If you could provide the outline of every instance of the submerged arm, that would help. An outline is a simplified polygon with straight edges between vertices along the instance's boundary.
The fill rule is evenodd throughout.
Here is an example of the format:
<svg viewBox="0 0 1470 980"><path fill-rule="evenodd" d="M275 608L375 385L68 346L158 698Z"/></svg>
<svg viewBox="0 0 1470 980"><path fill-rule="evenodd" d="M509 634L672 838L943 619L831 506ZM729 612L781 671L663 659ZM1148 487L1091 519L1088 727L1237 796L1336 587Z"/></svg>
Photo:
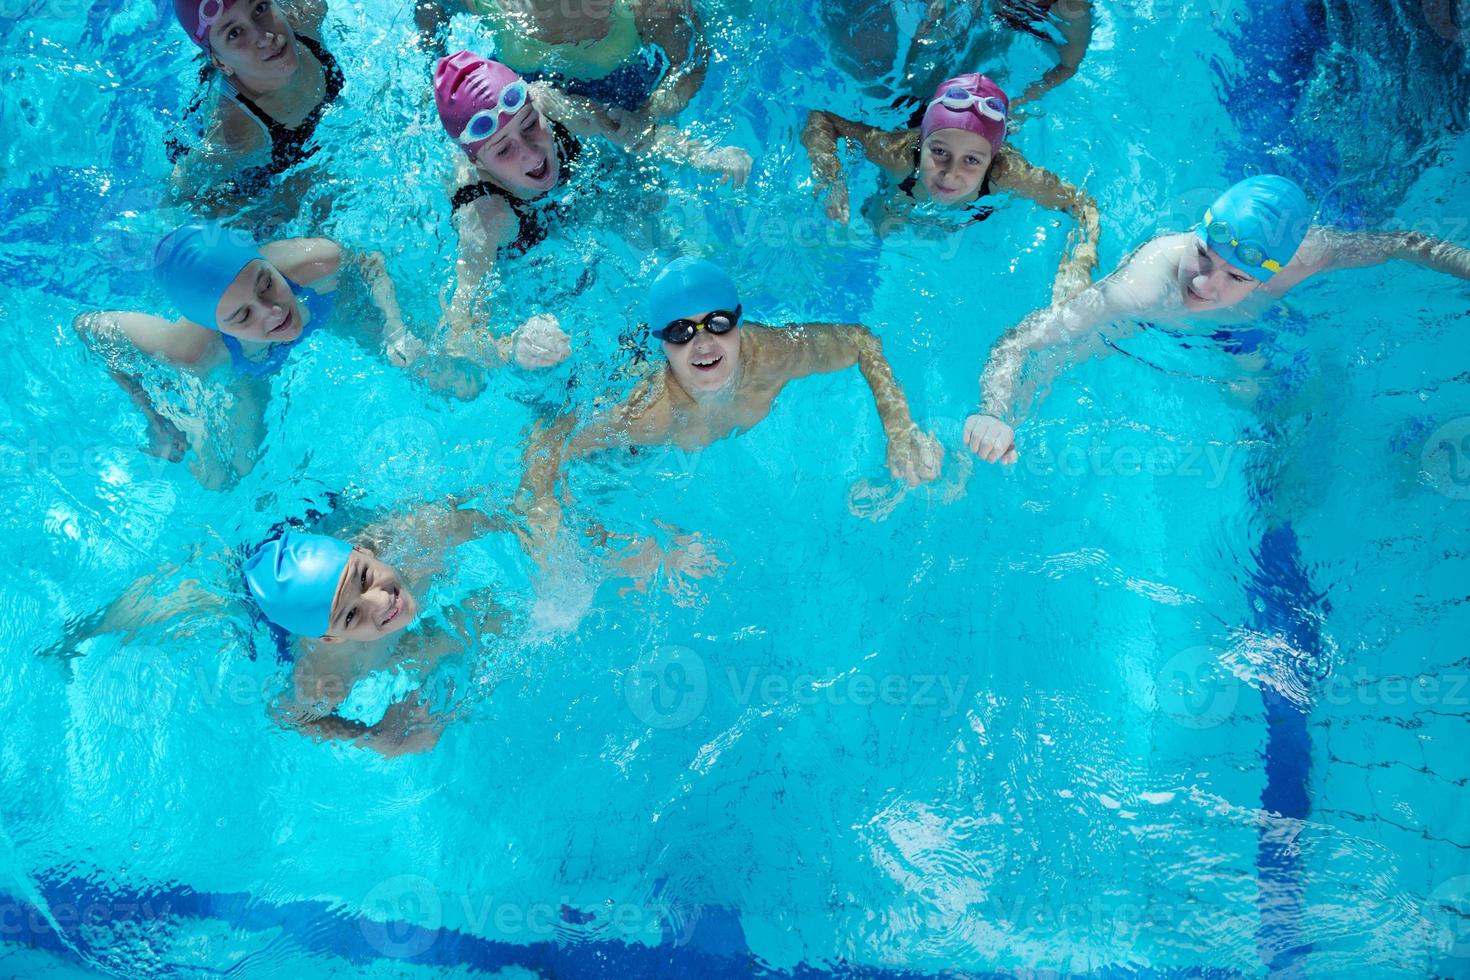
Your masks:
<svg viewBox="0 0 1470 980"><path fill-rule="evenodd" d="M1078 228L1071 238L1074 243L1069 254L1063 255L1053 287L1052 303L1058 304L1078 294L1090 284L1098 263L1098 244L1100 236L1100 221L1096 201L1086 192L1063 180L1047 169L1033 165L1014 149L1007 146L1000 161L1003 167L996 180L997 186L1033 201L1043 207L1072 215Z"/></svg>
<svg viewBox="0 0 1470 980"><path fill-rule="evenodd" d="M1314 227L1299 252L1301 256L1301 273L1293 278L1292 285L1317 272L1341 269L1371 267L1395 258L1463 279L1470 279L1470 251L1447 241L1417 232L1349 232L1334 228Z"/></svg>
<svg viewBox="0 0 1470 980"><path fill-rule="evenodd" d="M638 16L639 31L644 38L662 48L669 60L669 70L643 106L643 112L652 117L675 116L685 108L704 83L710 54L701 23L691 3L683 2L679 11L669 10L669 3L660 1L645 5L652 8L646 12L641 4Z"/></svg>
<svg viewBox="0 0 1470 980"><path fill-rule="evenodd" d="M816 195L829 194L827 213L834 220L846 223L849 218L848 188L837 151L837 140L842 137L859 143L868 159L892 174L900 173L907 168L913 135L907 131L890 132L845 118L823 110L813 110L809 114L800 139L810 158Z"/></svg>
<svg viewBox="0 0 1470 980"><path fill-rule="evenodd" d="M786 366L784 373L793 378L838 371L856 365L870 388L887 440L888 465L893 476L914 485L934 478L938 473L940 454L937 442L929 435L920 431L912 417L906 397L883 352L881 340L863 325L806 324L786 330L768 331L760 336L761 342L771 344L772 350L765 356Z"/></svg>
<svg viewBox="0 0 1470 980"><path fill-rule="evenodd" d="M737 186L743 185L750 173L753 161L749 153L736 146L715 147L689 136L675 126L656 124L647 114L609 107L538 84L532 92L547 115L577 135L603 137L629 152L659 157L707 172L724 175L725 181Z"/></svg>
<svg viewBox="0 0 1470 980"><path fill-rule="evenodd" d="M372 302L382 315L384 324L382 337L385 351L391 363L423 381L434 391L451 393L462 400L477 396L483 386L483 380L468 362L442 355L431 355L425 343L406 328L396 294L396 289L381 252L346 252L342 261L358 273L368 290Z"/></svg>
<svg viewBox="0 0 1470 980"><path fill-rule="evenodd" d="M1049 20L1060 32L1062 40L1058 53L1059 63L1044 74L1042 78L1025 89L1021 96L1012 103L1012 108L1036 100L1074 75L1084 58L1092 38L1094 25L1091 0L1059 0L1046 11Z"/></svg>

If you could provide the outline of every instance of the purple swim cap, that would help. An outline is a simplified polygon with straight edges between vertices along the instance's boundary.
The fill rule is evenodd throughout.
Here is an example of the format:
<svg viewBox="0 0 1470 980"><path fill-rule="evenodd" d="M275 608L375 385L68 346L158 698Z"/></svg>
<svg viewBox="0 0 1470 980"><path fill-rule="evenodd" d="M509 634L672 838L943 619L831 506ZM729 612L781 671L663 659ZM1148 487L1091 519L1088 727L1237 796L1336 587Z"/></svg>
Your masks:
<svg viewBox="0 0 1470 980"><path fill-rule="evenodd" d="M960 129L980 135L990 143L993 152L998 154L1005 139L1009 100L999 86L986 76L973 73L949 79L938 86L924 115L921 127L921 140L926 139L935 131L950 128Z"/></svg>
<svg viewBox="0 0 1470 980"><path fill-rule="evenodd" d="M219 20L237 0L172 0L178 21L195 44L207 51L211 49L208 39L210 27Z"/></svg>
<svg viewBox="0 0 1470 980"><path fill-rule="evenodd" d="M499 106L502 93L509 85L520 80L520 76L507 66L465 50L441 59L436 66L433 80L435 99L440 119L447 133L473 157L493 133L482 139L466 143L460 137L476 114ZM499 122L502 126L522 105L517 105L514 111L500 112Z"/></svg>

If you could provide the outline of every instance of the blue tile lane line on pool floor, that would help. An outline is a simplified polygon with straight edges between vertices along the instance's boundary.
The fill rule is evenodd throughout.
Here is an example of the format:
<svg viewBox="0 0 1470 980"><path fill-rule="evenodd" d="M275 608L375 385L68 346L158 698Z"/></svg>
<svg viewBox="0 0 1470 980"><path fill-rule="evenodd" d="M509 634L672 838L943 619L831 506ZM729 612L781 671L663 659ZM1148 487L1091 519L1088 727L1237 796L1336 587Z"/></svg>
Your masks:
<svg viewBox="0 0 1470 980"><path fill-rule="evenodd" d="M429 967L465 967L483 973L517 965L540 976L601 980L664 980L784 977L793 980L924 980L932 974L838 963L822 968L804 965L783 972L766 969L748 952L737 914L724 909L703 909L686 944L651 946L604 940L521 945L485 939L450 929L429 930L404 921L380 921L351 914L343 906L309 900L270 905L243 893L209 894L182 887L147 893L100 890L91 878L53 876L40 881L44 898L49 908L89 911L101 927L110 922L126 928L133 944L148 944L151 929L166 935L187 920L221 922L238 931L281 933L306 953L327 954L355 965L387 960ZM93 941L105 948L113 932L106 928L87 928L71 914L61 923L66 935L57 933L32 905L0 894L0 941L28 946L93 969L111 957L94 957ZM1238 976L1234 971L1199 968L1151 971L1132 967L1112 967L1074 976L1112 980L1125 978L1224 978ZM1012 973L965 972L966 980L1001 980ZM167 947L169 940L160 934L160 947Z"/></svg>
<svg viewBox="0 0 1470 980"><path fill-rule="evenodd" d="M1240 114L1241 144L1227 157L1231 171L1227 184L1241 176L1279 169L1261 150L1287 144L1300 172L1284 171L1290 176L1308 175L1308 193L1333 185L1339 157L1334 147L1306 139L1292 123L1304 85L1314 70L1317 53L1328 40L1321 24L1322 5L1291 0L1268 0L1251 5L1248 22L1233 50L1244 68L1230 86L1229 99L1251 110ZM1304 885L1297 836L1290 821L1306 819L1311 809L1309 790L1311 747L1306 710L1268 687L1262 689L1266 717L1265 780L1260 806L1271 816L1261 821L1257 850L1258 908L1257 950L1262 962L1275 974L1288 974L1311 946L1301 940ZM1286 638L1294 650L1315 660L1321 656L1321 639L1314 622L1300 611L1312 605L1314 592L1303 566L1298 539L1288 521L1274 527L1269 519L1256 556L1258 570L1246 592L1258 631ZM1257 505L1269 513L1273 505L1271 488L1251 482Z"/></svg>

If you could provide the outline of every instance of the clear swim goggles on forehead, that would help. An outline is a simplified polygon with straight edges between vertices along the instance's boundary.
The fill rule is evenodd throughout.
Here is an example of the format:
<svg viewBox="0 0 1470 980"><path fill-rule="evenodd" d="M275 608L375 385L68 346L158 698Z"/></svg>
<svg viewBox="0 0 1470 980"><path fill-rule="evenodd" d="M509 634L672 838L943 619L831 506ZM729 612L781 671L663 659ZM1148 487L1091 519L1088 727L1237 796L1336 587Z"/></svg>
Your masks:
<svg viewBox="0 0 1470 980"><path fill-rule="evenodd" d="M1207 239L1212 245L1228 246L1234 250L1234 254L1245 266L1265 269L1274 273L1282 271L1282 266L1278 261L1267 257L1265 247L1253 241L1239 239L1230 223L1226 221L1214 219L1211 211L1207 208L1203 222L1203 228Z"/></svg>
<svg viewBox="0 0 1470 980"><path fill-rule="evenodd" d="M938 104L953 111L962 111L973 106L979 113L993 120L1004 122L1007 117L1007 107L1005 102L995 96L981 96L962 88L955 87L946 90L937 98L930 102L930 106Z"/></svg>
<svg viewBox="0 0 1470 980"><path fill-rule="evenodd" d="M524 80L518 79L502 88L495 106L481 110L473 115L458 138L460 143L466 145L484 141L494 135L500 128L500 118L502 114L514 115L527 104L529 98L528 87Z"/></svg>

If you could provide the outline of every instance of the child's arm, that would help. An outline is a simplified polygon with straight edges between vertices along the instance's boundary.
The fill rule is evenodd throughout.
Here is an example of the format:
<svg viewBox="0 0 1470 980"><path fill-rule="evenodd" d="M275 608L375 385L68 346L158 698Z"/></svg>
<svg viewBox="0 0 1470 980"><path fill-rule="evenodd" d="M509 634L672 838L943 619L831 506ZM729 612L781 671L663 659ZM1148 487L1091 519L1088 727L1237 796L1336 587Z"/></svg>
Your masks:
<svg viewBox="0 0 1470 980"><path fill-rule="evenodd" d="M459 209L453 216L459 243L455 289L443 321L448 327L449 337L446 348L449 352L469 356L491 369L513 362L524 368L535 369L553 366L570 357L570 340L554 315L544 314L531 317L508 335L493 338L486 329L476 330L474 322L489 323L490 310L480 286L494 267L499 249L514 239L517 219L503 199L493 195L487 195Z"/></svg>
<svg viewBox="0 0 1470 980"><path fill-rule="evenodd" d="M1447 241L1417 232L1353 232L1318 226L1311 229L1293 261L1269 283L1271 292L1280 293L1317 273L1342 269L1373 267L1395 258L1463 279L1470 279L1470 251Z"/></svg>
<svg viewBox="0 0 1470 980"><path fill-rule="evenodd" d="M1059 63L1044 74L1041 79L1027 87L1021 95L1010 104L1013 109L1039 98L1074 75L1083 60L1092 38L1094 26L1091 0L1060 0L1045 10L1032 10L1048 18L1048 22L1055 26L1061 35L1061 43L1058 50ZM1020 16L1026 16L1024 8L1032 5L1022 0L1007 0L1007 5Z"/></svg>
<svg viewBox="0 0 1470 980"><path fill-rule="evenodd" d="M1078 225L1073 237L1075 244L1070 253L1063 255L1053 287L1052 302L1057 305L1076 295L1091 284L1091 278L1097 267L1100 223L1096 201L1084 191L1062 180L1049 170L1031 164L1016 149L1007 146L997 166L996 186L1031 200L1043 207L1071 215Z"/></svg>
<svg viewBox="0 0 1470 980"><path fill-rule="evenodd" d="M964 437L967 447L988 462L1015 463L1014 427L1023 417L1017 404L1020 376L1026 361L1032 354L1067 343L1084 334L1150 308L1170 286L1166 273L1168 260L1166 239L1156 239L1138 248L1107 278L1090 286L1068 300L1034 312L1006 332L993 345L981 377L981 408L966 419ZM1118 328L1123 331L1136 329L1136 325Z"/></svg>
<svg viewBox="0 0 1470 980"><path fill-rule="evenodd" d="M479 371L466 361L442 355L431 355L423 341L408 331L399 308L394 283L386 268L384 257L380 251L365 252L345 252L342 262L357 272L367 287L372 301L382 315L384 324L382 337L385 351L391 363L426 383L434 391L452 393L455 397L466 400L476 397L482 389L484 383Z"/></svg>
<svg viewBox="0 0 1470 980"><path fill-rule="evenodd" d="M726 183L741 187L749 176L753 162L749 152L734 146L714 147L688 136L674 126L655 124L647 115L608 107L543 86L537 86L535 90L539 103L550 117L564 125L573 134L600 136L630 152L659 157L706 172L722 175Z"/></svg>
<svg viewBox="0 0 1470 980"><path fill-rule="evenodd" d="M640 35L663 50L669 61L668 71L643 106L642 113L654 118L675 116L685 108L704 83L710 54L701 23L692 4L687 0L677 3L677 10L667 0L635 1L637 24Z"/></svg>
<svg viewBox="0 0 1470 980"><path fill-rule="evenodd" d="M108 605L87 616L66 623L61 640L43 653L61 657L74 656L77 647L89 639L121 632L125 642L130 641L136 632L146 627L171 620L186 614L224 615L229 604L222 596L205 588L198 579L186 579L165 595L157 595L158 586L179 571L178 566L169 566L156 573L138 578Z"/></svg>
<svg viewBox="0 0 1470 980"><path fill-rule="evenodd" d="M856 324L805 324L784 330L748 328L762 348L759 355L769 368L791 378L840 371L856 364L869 386L887 439L887 461L891 474L913 486L937 477L942 456L937 440L920 430L912 418L906 398L883 352L881 341L864 326Z"/></svg>
<svg viewBox="0 0 1470 980"><path fill-rule="evenodd" d="M913 134L907 131L889 132L821 110L812 110L800 138L811 160L816 195L828 194L827 213L830 218L845 224L849 220L850 210L847 185L837 153L837 139L841 137L858 142L862 147L867 158L893 175L900 173L907 168Z"/></svg>

